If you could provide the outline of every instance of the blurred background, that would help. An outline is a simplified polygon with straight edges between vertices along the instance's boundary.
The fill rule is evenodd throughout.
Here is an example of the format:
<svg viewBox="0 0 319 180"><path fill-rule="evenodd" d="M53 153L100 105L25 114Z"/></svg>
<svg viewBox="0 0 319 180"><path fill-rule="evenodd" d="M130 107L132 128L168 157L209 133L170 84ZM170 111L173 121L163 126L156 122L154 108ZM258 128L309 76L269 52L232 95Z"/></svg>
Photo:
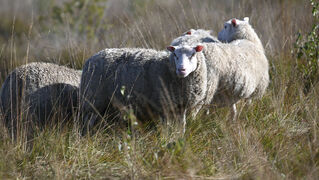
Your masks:
<svg viewBox="0 0 319 180"><path fill-rule="evenodd" d="M289 55L299 32L308 32L312 26L311 4L309 0L266 0L262 1L254 0L226 0L222 1L216 0L44 0L0 0L0 83L11 70L18 65L33 61L48 61L80 69L86 59L103 48L118 47L137 47L163 49L176 37L191 28L195 29L200 28L213 30L215 36L223 27L223 23L233 17L240 18L248 16L253 26L261 38L269 58Z"/></svg>

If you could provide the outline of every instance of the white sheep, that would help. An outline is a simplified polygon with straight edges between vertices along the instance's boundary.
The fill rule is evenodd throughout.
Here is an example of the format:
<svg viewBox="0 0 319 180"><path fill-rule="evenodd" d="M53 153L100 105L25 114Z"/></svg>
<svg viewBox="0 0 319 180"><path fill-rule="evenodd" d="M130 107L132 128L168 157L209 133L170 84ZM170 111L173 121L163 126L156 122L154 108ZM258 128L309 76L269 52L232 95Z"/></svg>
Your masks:
<svg viewBox="0 0 319 180"><path fill-rule="evenodd" d="M204 47L202 52L203 56L198 56L205 58L200 61L206 61L207 69L207 95L203 105L212 105L220 107L225 106L231 106L233 111L233 118L236 118L236 108L235 104L242 99L249 99L261 97L264 93L269 83L268 65L268 61L262 49L256 47L254 43L248 40L242 40L235 43L203 43L202 46ZM186 45L176 46L171 46L176 49L181 48Z"/></svg>
<svg viewBox="0 0 319 180"><path fill-rule="evenodd" d="M264 52L264 49L260 39L253 28L252 27L249 23L249 19L250 18L246 17L242 20L240 20L235 18L231 19L224 23L224 27L218 34L218 40L222 42L228 42L228 43L236 40L245 39L251 41L258 46L258 48L262 49Z"/></svg>
<svg viewBox="0 0 319 180"><path fill-rule="evenodd" d="M170 54L166 51L158 51L150 49L130 49L126 48L120 49L106 49L101 51L86 61L83 70L80 87L80 96L82 103L81 111L83 114L85 128L89 128L93 126L97 119L114 109L117 110L130 107L136 112L138 119L143 120L150 120L155 117L168 118L176 117L183 126L183 132L185 132L186 118L186 113L191 113L192 109L199 105L206 96L207 80L207 70L205 61L199 61L196 59L203 59L202 54L197 52L202 51L202 46L186 47L174 49L171 47L168 49L175 52Z"/></svg>
<svg viewBox="0 0 319 180"><path fill-rule="evenodd" d="M242 39L248 40L254 43L259 50L264 51L262 44L259 38L254 30L249 23L249 18L245 17L243 21L234 18L224 23L224 29L218 33L218 40L212 36L211 36L209 31L201 30L196 30L190 29L192 30L186 32L181 36L173 40L171 44L174 46L179 45L195 45L204 41L201 39L205 37L210 41L205 42L224 42L232 43L232 45L239 45ZM215 99L216 99L213 104L219 106L231 106L231 111L233 119L236 119L237 113L236 107L236 103L228 100L224 101L225 96L223 92L224 88L219 87L216 92ZM262 89L268 85L267 81L264 82L267 84L258 84L262 87L258 87L257 89ZM215 81L207 83L209 86L213 86L217 83ZM210 77L209 80L213 80ZM267 67L268 69L268 64Z"/></svg>
<svg viewBox="0 0 319 180"><path fill-rule="evenodd" d="M64 115L72 113L73 107L76 107L78 103L78 89L81 75L81 71L77 71L63 66L49 63L35 62L36 63L31 63L18 67L11 72L3 83L0 93L1 110L4 116L6 126L14 132L15 132L20 120L25 118L31 120L34 125L41 125L45 124L48 118L56 114L58 108Z"/></svg>
<svg viewBox="0 0 319 180"><path fill-rule="evenodd" d="M211 35L211 31L207 30L199 29L196 30L192 29L188 30L190 31L185 32L180 36L174 39L171 43L172 46L176 46L186 44L184 45L191 44L214 42L219 42L219 40L215 37Z"/></svg>
<svg viewBox="0 0 319 180"><path fill-rule="evenodd" d="M190 29L182 34L182 35L176 38L171 42L171 46L175 46L192 45L196 45L202 43L220 43L220 42L217 38L212 35L212 31L210 30L199 29L195 30L196 29ZM199 112L201 108L201 106L197 106L195 112ZM198 113L193 113L193 118L195 118L194 115ZM207 110L207 113L209 113L209 110Z"/></svg>
<svg viewBox="0 0 319 180"><path fill-rule="evenodd" d="M252 27L249 23L249 19L250 18L246 17L242 20L241 20L234 18L229 20L224 23L224 27L218 34L218 39L222 42L226 42L235 45L245 44L246 43L241 43L241 40L247 40L255 44L255 48L259 49L264 55L264 49L260 39L253 28ZM233 120L234 118L235 120L237 115L236 104L233 104L231 106ZM269 82L269 77L267 81L263 81L266 83L264 84L260 83L258 88L256 89L263 89L267 87ZM216 98L217 97L218 99L218 94L221 94L217 92ZM257 57L256 60L260 60ZM267 70L268 68L268 62L267 64ZM262 57L263 61L265 60ZM269 61L266 58L267 62ZM267 75L268 77L268 73L267 71Z"/></svg>

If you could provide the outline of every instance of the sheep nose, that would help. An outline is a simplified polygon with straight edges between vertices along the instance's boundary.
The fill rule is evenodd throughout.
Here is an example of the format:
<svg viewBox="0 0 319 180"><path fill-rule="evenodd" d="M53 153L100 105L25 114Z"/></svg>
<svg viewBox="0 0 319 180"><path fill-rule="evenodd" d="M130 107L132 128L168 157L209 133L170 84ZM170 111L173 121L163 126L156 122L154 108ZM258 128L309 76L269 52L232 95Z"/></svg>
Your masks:
<svg viewBox="0 0 319 180"><path fill-rule="evenodd" d="M181 72L185 72L187 70L184 68L179 68L178 71Z"/></svg>

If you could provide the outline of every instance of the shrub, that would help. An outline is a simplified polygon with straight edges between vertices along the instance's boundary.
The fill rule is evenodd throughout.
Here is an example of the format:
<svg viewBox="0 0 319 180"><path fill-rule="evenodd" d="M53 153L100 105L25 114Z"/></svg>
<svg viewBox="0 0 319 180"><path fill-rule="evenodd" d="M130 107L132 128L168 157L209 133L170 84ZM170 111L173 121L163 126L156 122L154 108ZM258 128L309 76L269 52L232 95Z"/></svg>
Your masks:
<svg viewBox="0 0 319 180"><path fill-rule="evenodd" d="M69 27L70 33L77 33L81 37L89 39L93 39L98 31L104 31L107 27L105 21L103 21L106 4L107 0L70 0L65 2L61 5L53 3L49 5L50 10L49 14L45 15L49 17L46 17L41 16L39 20L43 22L48 19L52 19L53 23L57 25L62 25L61 28L65 28L65 26Z"/></svg>
<svg viewBox="0 0 319 180"><path fill-rule="evenodd" d="M311 87L319 81L319 52L318 54L319 48L319 3L314 0L310 0L312 6L313 26L311 31L305 36L298 32L298 36L296 40L294 54L296 55L297 59L297 68L304 80L304 93L306 94L310 91Z"/></svg>

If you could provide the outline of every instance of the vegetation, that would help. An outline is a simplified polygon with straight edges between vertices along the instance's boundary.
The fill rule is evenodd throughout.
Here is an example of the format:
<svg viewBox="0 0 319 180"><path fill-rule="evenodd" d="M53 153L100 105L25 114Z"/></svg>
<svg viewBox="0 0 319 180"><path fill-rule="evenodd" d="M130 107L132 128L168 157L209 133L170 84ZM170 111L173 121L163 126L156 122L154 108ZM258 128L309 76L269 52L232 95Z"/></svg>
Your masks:
<svg viewBox="0 0 319 180"><path fill-rule="evenodd" d="M127 127L119 126L115 123L99 130L93 135L79 136L77 127L73 124L62 126L48 126L43 130L35 132L33 141L27 142L23 136L15 141L10 138L2 122L0 125L0 179L187 179L317 179L319 175L319 97L318 70L318 3L313 0L273 0L265 1L243 0L239 1L197 0L160 1L150 0L58 0L39 1L1 0L0 5L0 79L1 84L9 72L18 65L33 61L45 61L61 64L80 69L87 58L104 47L144 47L158 49L165 49L172 39L191 28L213 29L216 34L223 26L223 22L233 17L241 17L249 16L257 32L261 36L270 64L271 83L265 96L260 100L255 100L250 104L240 103L238 122L229 121L229 112L227 108L213 109L208 116L204 110L196 119L189 118L185 137L180 138L158 122L155 128L136 122L135 118L129 111L125 116ZM71 117L74 122L78 121L77 117Z"/></svg>
<svg viewBox="0 0 319 180"><path fill-rule="evenodd" d="M314 1L315 0L311 0L311 3L313 7L312 10L312 15L314 19L314 21L311 32L309 32L307 36L304 38L303 37L299 32L298 37L295 46L296 50L295 54L297 55L297 59L299 60L298 65L298 69L303 77L305 81L305 87L304 89L305 93L308 93L310 89L314 84L318 82L319 78L319 52L318 54L319 48L319 3Z"/></svg>

